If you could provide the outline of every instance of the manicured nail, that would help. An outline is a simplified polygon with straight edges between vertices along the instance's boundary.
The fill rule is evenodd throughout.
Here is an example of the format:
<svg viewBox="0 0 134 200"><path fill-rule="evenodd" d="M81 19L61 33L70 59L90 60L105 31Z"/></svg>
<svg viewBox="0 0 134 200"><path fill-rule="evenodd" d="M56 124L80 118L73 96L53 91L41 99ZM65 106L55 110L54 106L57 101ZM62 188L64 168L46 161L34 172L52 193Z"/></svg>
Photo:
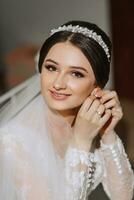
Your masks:
<svg viewBox="0 0 134 200"><path fill-rule="evenodd" d="M100 90L96 92L95 95L97 97L101 97L103 93L102 92L101 90Z"/></svg>
<svg viewBox="0 0 134 200"><path fill-rule="evenodd" d="M96 96L97 92L101 89L97 88L95 88L92 92L91 94L95 96Z"/></svg>

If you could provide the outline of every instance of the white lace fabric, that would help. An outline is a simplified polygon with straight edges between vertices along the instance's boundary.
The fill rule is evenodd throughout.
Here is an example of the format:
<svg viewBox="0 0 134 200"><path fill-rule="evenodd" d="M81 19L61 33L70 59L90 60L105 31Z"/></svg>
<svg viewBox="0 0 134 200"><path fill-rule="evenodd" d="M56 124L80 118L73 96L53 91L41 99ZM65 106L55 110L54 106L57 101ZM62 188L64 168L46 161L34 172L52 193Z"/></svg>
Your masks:
<svg viewBox="0 0 134 200"><path fill-rule="evenodd" d="M84 150L79 150L75 148L71 147L69 147L66 154L65 161L66 161L65 168L66 180L69 186L69 187L67 188L71 190L67 192L68 200L70 196L70 199L75 200L82 199L86 199L87 193L87 189L91 188L93 184L94 180L94 177L93 177L95 169L95 162L93 153L82 151Z"/></svg>
<svg viewBox="0 0 134 200"><path fill-rule="evenodd" d="M111 145L106 145L102 143L101 144L101 149L100 149L102 157L103 157L104 161L103 160L104 164L105 170L103 182L104 189L105 189L110 199L115 200L121 199L124 200L131 200L133 196L134 180L134 175L129 161L123 145L119 137L117 135L117 139L115 144Z"/></svg>
<svg viewBox="0 0 134 200"><path fill-rule="evenodd" d="M48 116L47 107L44 103L44 99L39 95L15 117L0 129L0 199L5 200L58 200L86 200L91 191L96 188L99 183L102 183L106 192L111 200L121 199L122 200L131 200L133 193L134 179L132 170L121 141L117 136L117 142L111 146L101 145L100 149L96 149L94 153L84 151L76 148L69 144L71 136L70 131L70 127L67 126L63 120L57 116L53 118L50 114L50 120L45 120Z"/></svg>

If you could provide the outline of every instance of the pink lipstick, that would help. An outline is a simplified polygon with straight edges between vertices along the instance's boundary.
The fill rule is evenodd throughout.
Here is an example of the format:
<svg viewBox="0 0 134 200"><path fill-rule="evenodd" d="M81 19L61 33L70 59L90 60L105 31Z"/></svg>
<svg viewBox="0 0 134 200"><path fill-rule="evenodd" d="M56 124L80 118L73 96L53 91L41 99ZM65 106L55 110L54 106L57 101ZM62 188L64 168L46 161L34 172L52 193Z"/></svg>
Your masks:
<svg viewBox="0 0 134 200"><path fill-rule="evenodd" d="M68 98L70 98L68 97L72 95L68 94L60 93L50 90L50 93L53 99L54 98L56 100L66 100Z"/></svg>

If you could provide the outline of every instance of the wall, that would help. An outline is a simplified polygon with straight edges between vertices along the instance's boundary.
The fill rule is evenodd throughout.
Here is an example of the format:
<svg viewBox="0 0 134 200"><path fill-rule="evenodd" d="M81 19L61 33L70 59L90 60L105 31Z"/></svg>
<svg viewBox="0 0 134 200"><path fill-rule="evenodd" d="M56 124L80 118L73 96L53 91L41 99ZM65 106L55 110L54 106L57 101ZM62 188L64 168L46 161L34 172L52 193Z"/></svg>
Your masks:
<svg viewBox="0 0 134 200"><path fill-rule="evenodd" d="M1 31L0 44L0 48L1 54L6 54L14 49L29 43L34 44L40 45L48 35L50 30L69 20L75 19L84 20L90 21L96 23L110 35L110 29L109 20L110 22L109 13L109 0L83 0L85 1L79 0L66 0L68 1L62 0L37 0L39 1L33 0L0 0L0 23Z"/></svg>
<svg viewBox="0 0 134 200"><path fill-rule="evenodd" d="M112 15L112 30L113 34L114 54L114 74L116 90L117 90L120 96L120 97L134 101L134 94L133 90L134 86L134 40L134 1L130 0L121 0L115 1L117 0L111 0Z"/></svg>
<svg viewBox="0 0 134 200"><path fill-rule="evenodd" d="M80 0L67 0L69 1L61 0L37 0L39 1L31 0L11 0L13 1L5 0L1 0L0 7L0 17L1 35L0 39L2 51L7 52L20 45L28 42L40 44L48 34L50 29L69 20L74 19L78 19L83 20L92 21L98 24L109 34L109 23L108 0L84 0L83 2Z"/></svg>

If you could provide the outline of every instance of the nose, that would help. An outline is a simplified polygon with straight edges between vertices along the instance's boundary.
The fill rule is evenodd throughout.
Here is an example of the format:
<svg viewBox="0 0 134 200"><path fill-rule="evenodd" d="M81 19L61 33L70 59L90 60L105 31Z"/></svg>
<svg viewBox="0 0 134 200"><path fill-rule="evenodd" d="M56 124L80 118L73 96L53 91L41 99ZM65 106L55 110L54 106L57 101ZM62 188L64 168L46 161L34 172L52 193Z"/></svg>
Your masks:
<svg viewBox="0 0 134 200"><path fill-rule="evenodd" d="M55 79L53 83L53 87L57 90L66 89L66 81L64 75L60 74L58 74Z"/></svg>

